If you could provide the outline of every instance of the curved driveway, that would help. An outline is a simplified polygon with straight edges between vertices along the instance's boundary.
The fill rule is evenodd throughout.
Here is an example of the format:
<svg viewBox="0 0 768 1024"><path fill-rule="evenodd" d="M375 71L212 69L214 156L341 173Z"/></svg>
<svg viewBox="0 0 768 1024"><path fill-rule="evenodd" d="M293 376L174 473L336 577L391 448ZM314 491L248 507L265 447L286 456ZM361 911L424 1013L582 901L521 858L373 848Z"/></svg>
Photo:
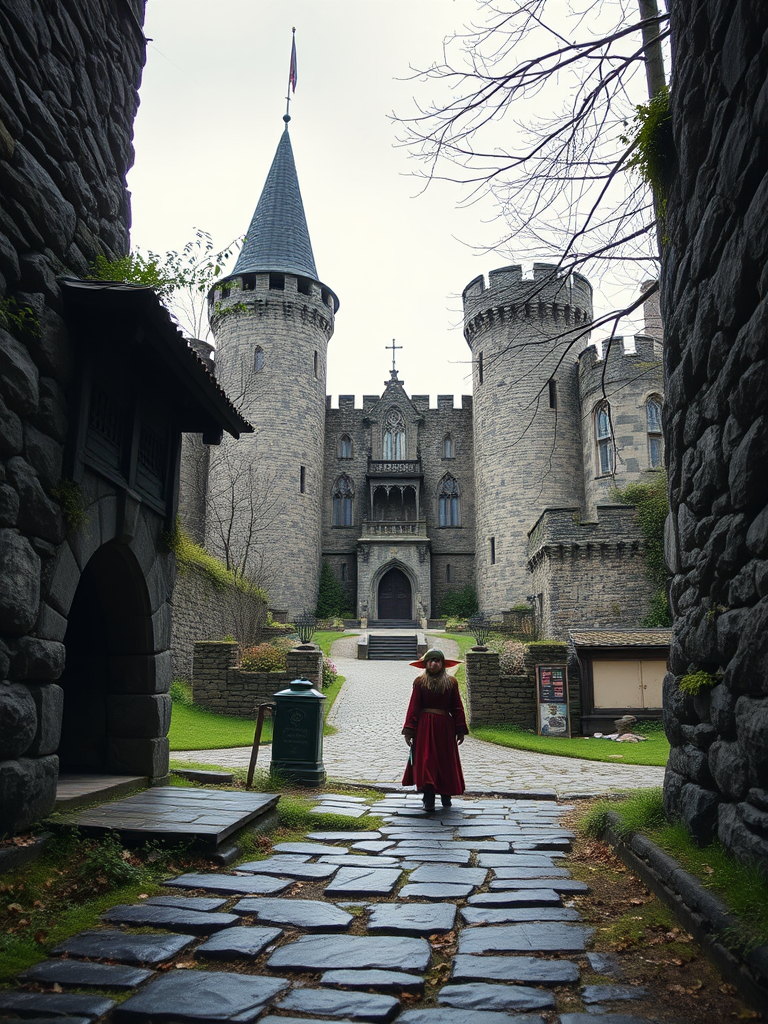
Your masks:
<svg viewBox="0 0 768 1024"><path fill-rule="evenodd" d="M324 764L330 779L379 784L396 784L400 782L407 756L407 748L400 733L415 672L406 662L355 660L356 639L338 640L332 651L332 659L346 680L327 720L338 731L324 740ZM468 791L504 792L553 790L561 797L607 793L625 789L662 785L664 773L663 767L616 764L545 755L503 747L470 737L461 746L462 762ZM247 766L251 748L234 748L226 750L174 752L173 758L226 766ZM441 641L448 656L455 655L455 646L448 641Z"/></svg>

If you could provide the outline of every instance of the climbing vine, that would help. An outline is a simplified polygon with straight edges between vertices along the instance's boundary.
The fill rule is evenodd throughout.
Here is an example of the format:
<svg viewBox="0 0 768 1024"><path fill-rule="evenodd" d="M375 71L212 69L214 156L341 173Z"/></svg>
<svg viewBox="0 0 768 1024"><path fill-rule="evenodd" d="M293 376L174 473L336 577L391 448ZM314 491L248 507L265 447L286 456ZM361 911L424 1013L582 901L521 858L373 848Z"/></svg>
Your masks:
<svg viewBox="0 0 768 1024"><path fill-rule="evenodd" d="M645 627L671 625L671 614L666 594L668 571L664 555L664 526L669 509L666 486L666 474L656 473L650 483L634 483L614 492L614 496L618 501L635 507L637 519L645 541L644 555L646 572L654 588L649 615L640 624Z"/></svg>

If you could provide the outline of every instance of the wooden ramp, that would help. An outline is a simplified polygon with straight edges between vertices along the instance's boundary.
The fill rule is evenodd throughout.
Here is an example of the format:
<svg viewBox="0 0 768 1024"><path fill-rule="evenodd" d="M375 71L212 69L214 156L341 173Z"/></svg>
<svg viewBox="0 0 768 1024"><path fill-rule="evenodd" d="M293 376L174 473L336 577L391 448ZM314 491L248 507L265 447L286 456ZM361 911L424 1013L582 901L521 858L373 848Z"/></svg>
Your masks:
<svg viewBox="0 0 768 1024"><path fill-rule="evenodd" d="M160 839L172 843L190 841L199 849L213 851L231 835L274 808L280 795L175 787L156 787L114 802L86 809L70 819L85 834L103 834L109 831L116 832L126 844Z"/></svg>

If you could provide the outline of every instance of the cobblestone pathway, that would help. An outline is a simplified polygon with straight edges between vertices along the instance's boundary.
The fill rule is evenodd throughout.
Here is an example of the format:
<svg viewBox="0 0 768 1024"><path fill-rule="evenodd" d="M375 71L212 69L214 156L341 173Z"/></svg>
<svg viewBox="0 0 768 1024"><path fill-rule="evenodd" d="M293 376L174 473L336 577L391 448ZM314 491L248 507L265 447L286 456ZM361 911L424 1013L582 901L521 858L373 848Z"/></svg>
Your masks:
<svg viewBox="0 0 768 1024"><path fill-rule="evenodd" d="M204 1021L281 1024L394 1020L401 1024L509 1024L640 1024L654 1019L658 1008L641 988L621 984L621 967L618 958L588 952L591 933L568 900L585 889L557 860L569 848L571 835L558 824L563 808L551 800L515 799L456 800L453 808L426 815L414 795L393 794L374 805L385 823L377 831L315 831L304 842L279 844L270 858L238 864L237 869L182 875L167 881L167 895L113 908L103 915L103 927L75 935L54 950L52 958L24 972L19 988L0 991L0 1017L56 1018L65 1024L103 1018L108 1022L174 1021L183 1024ZM369 809L363 798L326 794L317 810L356 819ZM121 990L129 997L118 1004L112 994ZM41 984L57 987L40 993Z"/></svg>
<svg viewBox="0 0 768 1024"><path fill-rule="evenodd" d="M356 639L346 639L334 645L332 658L346 681L327 719L338 731L324 740L324 763L330 779L379 784L398 784L402 778L408 751L400 733L415 672L405 661L358 661L354 659ZM502 747L469 736L461 747L461 756L468 792L555 791L560 797L567 798L663 784L664 771L662 767L618 764L544 755ZM248 765L251 748L235 748L227 750L175 752L173 758L232 767ZM456 645L443 640L447 657L457 656Z"/></svg>

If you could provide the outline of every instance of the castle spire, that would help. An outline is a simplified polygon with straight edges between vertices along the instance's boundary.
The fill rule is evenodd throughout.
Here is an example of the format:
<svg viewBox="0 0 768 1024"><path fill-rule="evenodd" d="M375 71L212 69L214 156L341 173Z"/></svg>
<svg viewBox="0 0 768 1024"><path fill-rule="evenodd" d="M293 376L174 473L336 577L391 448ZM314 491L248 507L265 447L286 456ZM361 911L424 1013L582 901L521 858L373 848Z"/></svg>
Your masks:
<svg viewBox="0 0 768 1024"><path fill-rule="evenodd" d="M275 272L288 273L318 280L288 129L289 116L285 115L286 124L234 270L232 274Z"/></svg>

